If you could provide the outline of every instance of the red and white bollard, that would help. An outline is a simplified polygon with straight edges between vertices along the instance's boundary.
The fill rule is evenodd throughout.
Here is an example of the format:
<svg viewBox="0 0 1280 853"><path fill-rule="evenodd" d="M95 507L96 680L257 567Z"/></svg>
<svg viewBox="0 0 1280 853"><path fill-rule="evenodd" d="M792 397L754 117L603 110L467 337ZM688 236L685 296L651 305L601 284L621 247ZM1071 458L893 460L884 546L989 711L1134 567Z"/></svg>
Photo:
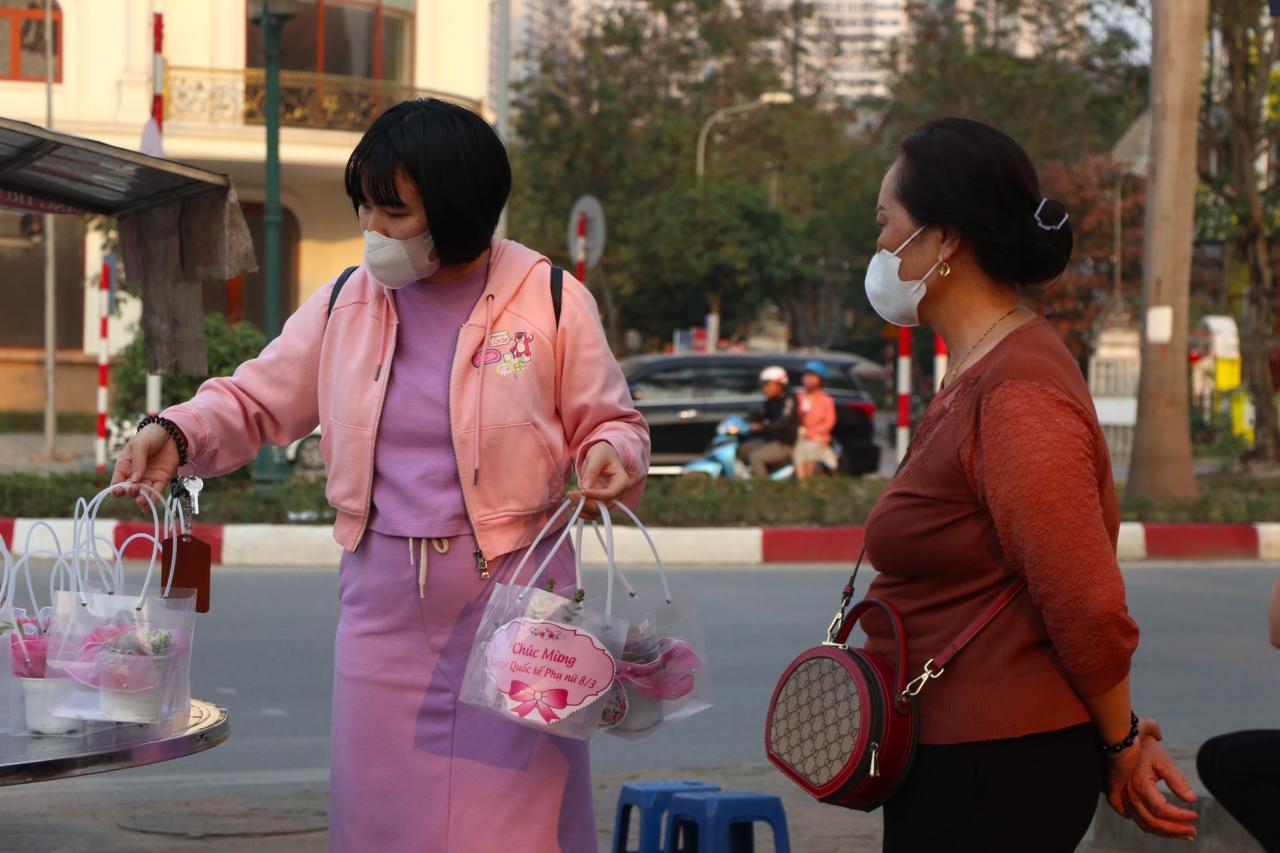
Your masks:
<svg viewBox="0 0 1280 853"><path fill-rule="evenodd" d="M934 389L936 393L941 390L947 372L949 368L949 351L943 338L939 335L935 335L934 374Z"/></svg>
<svg viewBox="0 0 1280 853"><path fill-rule="evenodd" d="M99 304L100 331L98 353L97 422L97 435L95 441L95 451L96 471L100 474L106 472L107 452L107 433L109 370L109 341L108 334L110 281L112 272L110 255L102 263Z"/></svg>
<svg viewBox="0 0 1280 853"><path fill-rule="evenodd" d="M153 93L151 117L155 124L157 137L156 142L157 150L143 152L162 156L162 144L160 138L163 131L164 109L164 73L165 63L163 53L163 15L160 4L156 2L157 11L153 14ZM151 415L159 414L161 407L162 380L160 375L148 373L146 377L146 414Z"/></svg>
<svg viewBox="0 0 1280 853"><path fill-rule="evenodd" d="M898 412L896 438L896 457L899 464L905 458L911 435L911 378L912 356L912 329L902 326L899 330L899 343L897 365Z"/></svg>
<svg viewBox="0 0 1280 853"><path fill-rule="evenodd" d="M163 14L158 9L153 15L153 95L151 115L155 119L158 130L163 131L164 59L163 52Z"/></svg>

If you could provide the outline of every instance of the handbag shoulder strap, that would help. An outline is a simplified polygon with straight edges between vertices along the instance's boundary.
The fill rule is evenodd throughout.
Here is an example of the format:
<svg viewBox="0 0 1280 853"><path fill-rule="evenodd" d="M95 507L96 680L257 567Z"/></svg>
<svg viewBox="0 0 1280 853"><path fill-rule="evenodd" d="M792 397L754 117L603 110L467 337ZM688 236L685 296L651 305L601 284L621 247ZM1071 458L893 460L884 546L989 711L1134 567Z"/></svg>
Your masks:
<svg viewBox="0 0 1280 853"><path fill-rule="evenodd" d="M934 664L940 671L1017 597L1027 585L1025 578L1020 578L1003 590L1001 594L947 646L943 652L932 659Z"/></svg>
<svg viewBox="0 0 1280 853"><path fill-rule="evenodd" d="M948 664L1017 597L1027 586L1026 578L1020 577L1007 587L967 626L959 633L943 651L926 662L922 673L909 683L902 695L916 696L929 680L940 676ZM848 609L852 598L857 574L866 553L864 544L852 576L844 588L841 608L829 628L828 644L842 644L853 628L852 624L846 625L846 612L861 614L856 606L853 612Z"/></svg>

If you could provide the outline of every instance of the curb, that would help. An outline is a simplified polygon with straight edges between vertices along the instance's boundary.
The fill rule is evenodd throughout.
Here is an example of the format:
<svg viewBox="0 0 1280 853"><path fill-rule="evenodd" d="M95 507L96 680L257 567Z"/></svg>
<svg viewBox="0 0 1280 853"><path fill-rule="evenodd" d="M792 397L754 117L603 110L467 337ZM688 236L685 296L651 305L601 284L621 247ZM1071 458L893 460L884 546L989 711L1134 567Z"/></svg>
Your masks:
<svg viewBox="0 0 1280 853"><path fill-rule="evenodd" d="M758 565L780 563L851 563L857 560L864 543L863 527L793 528L718 528L655 528L650 531L662 544L662 559L673 564ZM1232 524L1150 524L1127 522L1121 525L1117 548L1118 559L1125 562L1152 560L1280 560L1280 523ZM333 541L329 525L195 524L193 533L211 546L214 562L226 566L311 566L337 563L343 550ZM0 537L15 555L20 555L30 535L40 548L68 545L72 537L71 519L0 518ZM622 565L652 564L652 555L643 537L633 528L619 527L614 530L618 561ZM119 548L134 535L151 532L151 525L102 519L95 524L95 535ZM590 563L602 563L605 555L593 537L584 537L583 560ZM137 539L126 546L125 557L146 560L151 549Z"/></svg>

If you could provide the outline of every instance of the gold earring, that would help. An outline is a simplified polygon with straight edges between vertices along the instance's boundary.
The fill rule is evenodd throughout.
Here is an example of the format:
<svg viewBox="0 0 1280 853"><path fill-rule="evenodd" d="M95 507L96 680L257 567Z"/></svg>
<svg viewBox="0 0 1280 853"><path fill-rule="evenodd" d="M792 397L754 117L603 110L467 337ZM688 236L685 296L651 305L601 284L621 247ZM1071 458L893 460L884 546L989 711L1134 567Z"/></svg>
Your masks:
<svg viewBox="0 0 1280 853"><path fill-rule="evenodd" d="M949 276L951 273L951 268L946 261L940 260L940 265L939 270L940 276L944 278Z"/></svg>

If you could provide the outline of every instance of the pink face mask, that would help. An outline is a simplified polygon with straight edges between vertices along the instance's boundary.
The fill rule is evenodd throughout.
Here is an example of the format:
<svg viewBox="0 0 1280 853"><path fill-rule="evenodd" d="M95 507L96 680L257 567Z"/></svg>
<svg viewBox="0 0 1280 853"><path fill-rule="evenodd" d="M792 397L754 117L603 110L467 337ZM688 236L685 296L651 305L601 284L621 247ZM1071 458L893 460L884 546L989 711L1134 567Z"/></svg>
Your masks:
<svg viewBox="0 0 1280 853"><path fill-rule="evenodd" d="M646 663L618 661L618 678L629 687L633 687L641 694L654 700L675 700L683 697L691 691L694 685L694 674L702 662L692 648L682 641L668 638L663 640L662 651L656 660Z"/></svg>

